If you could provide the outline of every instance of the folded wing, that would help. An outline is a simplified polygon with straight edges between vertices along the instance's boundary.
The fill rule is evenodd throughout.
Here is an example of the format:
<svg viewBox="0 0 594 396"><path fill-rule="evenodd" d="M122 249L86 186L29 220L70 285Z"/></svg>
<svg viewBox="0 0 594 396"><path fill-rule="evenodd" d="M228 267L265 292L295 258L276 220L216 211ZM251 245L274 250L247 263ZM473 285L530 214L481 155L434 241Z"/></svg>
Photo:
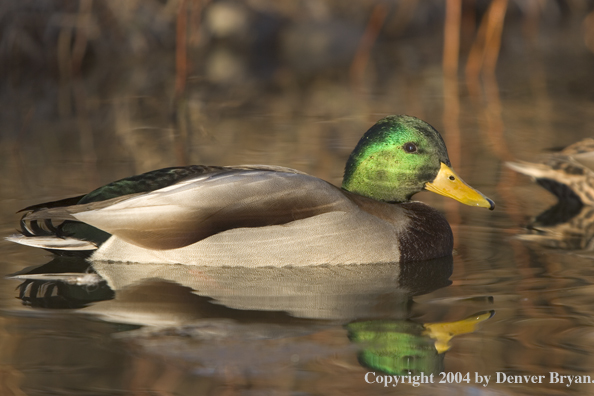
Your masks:
<svg viewBox="0 0 594 396"><path fill-rule="evenodd" d="M65 211L67 215L114 235L132 244L151 249L171 249L185 246L226 230L244 227L259 227L271 225L278 225L332 211L346 211L356 207L338 188L322 180L305 174L265 169L230 169L226 171L194 177L164 188L108 204L100 202L95 204L98 208L77 206Z"/></svg>

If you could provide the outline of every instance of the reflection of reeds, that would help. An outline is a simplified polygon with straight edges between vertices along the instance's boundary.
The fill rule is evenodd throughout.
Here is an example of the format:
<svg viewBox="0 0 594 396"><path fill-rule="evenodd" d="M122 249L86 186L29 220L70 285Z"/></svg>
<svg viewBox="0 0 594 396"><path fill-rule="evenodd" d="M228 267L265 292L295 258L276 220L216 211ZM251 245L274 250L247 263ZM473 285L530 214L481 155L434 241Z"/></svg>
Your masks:
<svg viewBox="0 0 594 396"><path fill-rule="evenodd" d="M584 29L584 40L586 45L590 50L590 51L594 52L594 9L584 19L583 25Z"/></svg>
<svg viewBox="0 0 594 396"><path fill-rule="evenodd" d="M187 8L187 0L182 0L177 14L176 33L176 69L175 92L175 97L179 98L184 94L187 76L187 35L187 21L188 17Z"/></svg>
<svg viewBox="0 0 594 396"><path fill-rule="evenodd" d="M493 0L479 27L475 41L469 53L466 69L467 78L471 92L476 85L480 71L483 69L485 74L494 74L499 53L504 20L507 8L508 0Z"/></svg>
<svg viewBox="0 0 594 396"><path fill-rule="evenodd" d="M451 162L458 165L461 159L460 152L461 145L460 138L459 116L460 112L460 102L458 86L458 65L460 42L460 26L462 10L462 4L461 0L448 0L446 3L446 15L444 33L444 41L443 60L442 65L444 73L444 95L443 120L445 137ZM446 202L446 207L448 219L453 225L452 230L454 234L455 247L457 247L458 235L457 225L461 223L459 207L455 202Z"/></svg>
<svg viewBox="0 0 594 396"><path fill-rule="evenodd" d="M377 39L386 18L388 11L388 7L382 3L378 3L373 9L362 38L361 39L352 63L350 69L351 81L354 86L361 87L363 74L370 56L372 46Z"/></svg>

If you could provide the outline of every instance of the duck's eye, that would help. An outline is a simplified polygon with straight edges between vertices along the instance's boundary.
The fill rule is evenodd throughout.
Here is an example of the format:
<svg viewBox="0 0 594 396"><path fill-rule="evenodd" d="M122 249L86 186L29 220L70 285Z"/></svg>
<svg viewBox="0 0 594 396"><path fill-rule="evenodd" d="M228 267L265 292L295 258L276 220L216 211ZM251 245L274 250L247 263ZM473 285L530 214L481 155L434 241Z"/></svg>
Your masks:
<svg viewBox="0 0 594 396"><path fill-rule="evenodd" d="M408 142L403 145L404 152L405 151L408 153L413 153L417 151L417 147L415 143L411 142Z"/></svg>

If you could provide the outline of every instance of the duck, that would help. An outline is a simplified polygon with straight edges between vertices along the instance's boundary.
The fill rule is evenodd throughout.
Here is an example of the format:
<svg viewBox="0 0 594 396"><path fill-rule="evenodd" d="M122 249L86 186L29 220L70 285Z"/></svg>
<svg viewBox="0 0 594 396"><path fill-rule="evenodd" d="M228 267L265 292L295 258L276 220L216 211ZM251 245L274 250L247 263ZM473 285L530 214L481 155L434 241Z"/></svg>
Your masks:
<svg viewBox="0 0 594 396"><path fill-rule="evenodd" d="M585 138L566 147L558 152L550 154L537 163L521 161L505 163L508 167L531 178L557 198L557 203L543 212L531 219L527 225L525 233L518 234L516 238L523 241L534 242L548 248L553 248L585 253L594 249L594 211L592 207L594 203L594 138Z"/></svg>
<svg viewBox="0 0 594 396"><path fill-rule="evenodd" d="M585 138L566 147L560 151L547 156L537 163L523 161L507 162L508 167L519 173L529 176L544 188L556 196L559 202L577 207L581 205L594 206L594 138Z"/></svg>
<svg viewBox="0 0 594 396"><path fill-rule="evenodd" d="M267 267L411 262L449 256L453 250L453 236L449 223L439 211L423 203L410 200L414 194L425 189L454 199L464 204L494 210L494 202L464 182L452 169L444 141L435 128L418 118L405 115L393 115L381 119L367 130L348 158L341 187L294 169L264 165L216 166L195 165L160 169L115 181L84 195L23 208L20 234L9 236L8 241L44 249L59 255L83 255L92 261L181 264L185 265Z"/></svg>

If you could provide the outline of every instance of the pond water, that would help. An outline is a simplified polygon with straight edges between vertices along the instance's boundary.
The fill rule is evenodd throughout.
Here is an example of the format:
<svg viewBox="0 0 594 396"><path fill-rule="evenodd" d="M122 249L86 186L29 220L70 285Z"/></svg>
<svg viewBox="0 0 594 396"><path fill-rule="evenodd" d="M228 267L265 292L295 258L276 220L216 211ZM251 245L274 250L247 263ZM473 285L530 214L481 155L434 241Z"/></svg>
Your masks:
<svg viewBox="0 0 594 396"><path fill-rule="evenodd" d="M222 268L102 263L52 258L49 253L0 241L2 274L18 274L0 281L0 395L249 395L272 394L300 395L423 394L594 394L594 384L552 383L551 376L594 376L594 254L588 250L592 217L590 211L583 212L568 241L555 233L548 242L521 239L533 218L555 203L555 198L535 183L503 166L509 160L536 161L539 156L592 135L594 120L594 55L584 47L581 25L574 21L541 30L535 43L522 36L521 25L506 26L496 75L483 75L474 87L463 78L445 82L442 72L440 35L434 32L394 42L377 42L363 80L356 84L334 64L320 72L288 70L284 64L269 79L242 71L244 79L208 75L208 68L191 73L182 99L174 100L175 73L172 52L155 53L140 63L96 66L75 79L12 77L2 88L0 234L8 237L18 226L18 210L32 204L79 195L113 180L162 167L190 164L272 164L292 167L340 185L345 160L364 131L381 117L399 112L424 119L443 133L454 169L468 182L498 203L495 212L469 207L425 191L415 197L444 212L455 234L455 256L423 263L251 269L222 264ZM386 379L385 374L403 374L433 373L432 382L415 386L404 376L396 388L376 383ZM215 62L223 49L197 54Z"/></svg>

